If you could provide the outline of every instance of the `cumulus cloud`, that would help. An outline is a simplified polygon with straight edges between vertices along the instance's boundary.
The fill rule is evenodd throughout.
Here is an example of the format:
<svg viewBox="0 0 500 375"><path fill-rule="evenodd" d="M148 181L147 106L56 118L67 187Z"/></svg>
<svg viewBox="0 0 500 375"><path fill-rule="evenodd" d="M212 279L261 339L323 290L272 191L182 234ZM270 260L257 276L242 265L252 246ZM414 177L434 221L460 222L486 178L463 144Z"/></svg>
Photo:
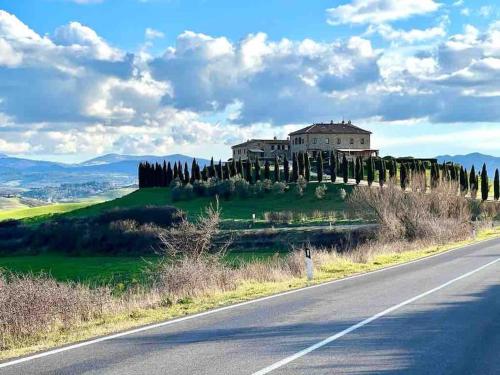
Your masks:
<svg viewBox="0 0 500 375"><path fill-rule="evenodd" d="M164 37L164 33L158 30L156 30L152 28L146 28L145 33L145 35L146 39L150 40L158 38L162 38Z"/></svg>
<svg viewBox="0 0 500 375"><path fill-rule="evenodd" d="M426 119L429 123L478 122L495 122L500 116L500 23L494 23L484 32L468 24L462 32L448 37L443 34L444 25L422 30L399 30L385 23L371 25L367 34L325 42L310 40L272 40L264 33L252 33L235 42L225 37L187 31L177 37L175 44L156 56L129 53L113 46L89 27L75 21L57 28L53 33L41 36L11 14L0 10L0 152L54 154L119 152L136 153L169 153L182 147L185 152L194 152L201 147L219 152L223 145L254 137L275 136L284 137L290 131L311 122L349 117L362 125L374 117L381 123L402 123L414 119ZM374 32L399 43L376 49L369 39ZM159 35L151 29L145 36L150 42ZM436 48L416 43L431 40Z"/></svg>
<svg viewBox="0 0 500 375"><path fill-rule="evenodd" d="M434 12L440 7L440 4L433 0L407 0L403 1L399 0L353 0L349 3L327 10L328 22L333 25L344 24L360 24L381 23L403 19L416 15L421 15Z"/></svg>
<svg viewBox="0 0 500 375"><path fill-rule="evenodd" d="M386 40L399 43L397 44L411 44L419 42L436 40L438 38L446 37L446 31L444 25L441 25L425 29L412 29L407 31L405 30L395 29L391 26L386 24L381 24L377 25L370 25L367 31L367 36L376 33Z"/></svg>

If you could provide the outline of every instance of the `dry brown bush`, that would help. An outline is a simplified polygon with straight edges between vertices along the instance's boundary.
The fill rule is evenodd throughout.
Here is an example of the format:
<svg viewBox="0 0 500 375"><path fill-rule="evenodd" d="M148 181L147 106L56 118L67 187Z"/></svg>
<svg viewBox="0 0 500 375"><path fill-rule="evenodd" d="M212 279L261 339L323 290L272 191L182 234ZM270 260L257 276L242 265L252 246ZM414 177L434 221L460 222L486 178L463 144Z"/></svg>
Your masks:
<svg viewBox="0 0 500 375"><path fill-rule="evenodd" d="M110 290L106 288L91 289L82 285L74 283L60 283L45 275L18 275L1 273L0 278L0 349L8 348L12 343L30 339L59 328L68 329L75 324L100 317L113 303Z"/></svg>
<svg viewBox="0 0 500 375"><path fill-rule="evenodd" d="M394 184L390 183L384 188L374 188L359 186L354 189L349 198L350 205L356 213L366 217L375 217L380 226L379 233L379 239L384 241L430 239L440 242L452 239L460 239L468 236L471 232L471 213L469 204L466 199L458 195L458 187L453 183L443 183L429 193L415 191L411 192L404 192Z"/></svg>
<svg viewBox="0 0 500 375"><path fill-rule="evenodd" d="M231 241L229 240L222 244L216 244L215 239L219 233L220 215L221 214L217 200L216 208L210 206L206 208L205 213L200 215L195 222L190 222L183 216L179 222L169 229L160 232L159 237L162 244L161 248L159 252L168 263L172 259L177 259L180 257L186 257L197 261L207 253L223 254L227 249Z"/></svg>

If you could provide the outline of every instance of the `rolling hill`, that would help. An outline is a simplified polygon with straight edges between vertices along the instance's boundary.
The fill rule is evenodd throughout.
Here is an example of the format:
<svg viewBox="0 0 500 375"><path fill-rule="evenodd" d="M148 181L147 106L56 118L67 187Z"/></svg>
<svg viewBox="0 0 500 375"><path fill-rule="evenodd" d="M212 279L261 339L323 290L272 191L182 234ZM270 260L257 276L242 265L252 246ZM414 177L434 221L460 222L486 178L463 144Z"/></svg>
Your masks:
<svg viewBox="0 0 500 375"><path fill-rule="evenodd" d="M191 156L176 154L163 156L143 155L128 155L108 154L82 163L74 164L68 164L11 157L0 157L0 187L16 187L28 189L71 183L83 183L92 181L101 182L108 182L117 186L125 186L135 184L137 180L137 168L140 161L158 162L170 162L179 161L190 164L192 160ZM210 161L203 159L198 159L199 165L204 165Z"/></svg>
<svg viewBox="0 0 500 375"><path fill-rule="evenodd" d="M482 167L483 163L486 163L488 174L492 176L497 168L500 169L500 157L491 156L479 153L471 153L464 155L441 155L436 157L440 163L445 162L452 162L461 164L469 170L474 164L476 171L479 172Z"/></svg>

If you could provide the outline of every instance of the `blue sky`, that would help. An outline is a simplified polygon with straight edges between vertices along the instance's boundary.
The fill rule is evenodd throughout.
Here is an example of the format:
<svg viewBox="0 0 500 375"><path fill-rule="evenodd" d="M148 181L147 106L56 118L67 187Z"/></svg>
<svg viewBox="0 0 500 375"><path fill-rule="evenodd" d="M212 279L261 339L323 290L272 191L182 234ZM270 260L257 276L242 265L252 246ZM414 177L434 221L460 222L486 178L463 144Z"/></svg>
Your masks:
<svg viewBox="0 0 500 375"><path fill-rule="evenodd" d="M57 160L76 161L107 152L162 154L180 152L202 156L228 157L230 153L229 144L253 137L286 136L290 131L313 122L346 119L374 131L373 147L380 148L383 154L428 156L476 151L500 155L500 27L500 7L489 1L385 0L300 1L296 0L240 1L212 0L67 0L0 1L0 153Z"/></svg>

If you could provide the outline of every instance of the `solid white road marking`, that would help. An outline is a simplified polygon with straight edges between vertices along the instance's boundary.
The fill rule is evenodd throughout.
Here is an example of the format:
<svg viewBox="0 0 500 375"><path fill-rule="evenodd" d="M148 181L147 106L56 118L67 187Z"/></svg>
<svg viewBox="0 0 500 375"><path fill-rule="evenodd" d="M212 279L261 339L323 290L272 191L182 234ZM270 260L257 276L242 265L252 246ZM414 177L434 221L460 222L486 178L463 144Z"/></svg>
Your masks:
<svg viewBox="0 0 500 375"><path fill-rule="evenodd" d="M485 242L498 240L498 238L493 238L458 247L436 254L422 258L373 271L368 272L310 286L276 294L215 309L159 323L149 325L135 329L130 330L70 345L9 361L0 364L0 368L3 368L67 351L87 346L125 336L182 322L214 314L223 311L237 308L242 306L259 303L268 300L321 287L371 275L406 266L431 259L431 258L438 257L456 250L462 250Z"/></svg>
<svg viewBox="0 0 500 375"><path fill-rule="evenodd" d="M441 285L391 307L368 318L315 344L281 360L263 369L252 374L253 375L262 375L267 374L277 369L326 345L366 325L379 318L416 301L440 290L454 283L470 276L500 261L500 258L497 259L449 281Z"/></svg>

